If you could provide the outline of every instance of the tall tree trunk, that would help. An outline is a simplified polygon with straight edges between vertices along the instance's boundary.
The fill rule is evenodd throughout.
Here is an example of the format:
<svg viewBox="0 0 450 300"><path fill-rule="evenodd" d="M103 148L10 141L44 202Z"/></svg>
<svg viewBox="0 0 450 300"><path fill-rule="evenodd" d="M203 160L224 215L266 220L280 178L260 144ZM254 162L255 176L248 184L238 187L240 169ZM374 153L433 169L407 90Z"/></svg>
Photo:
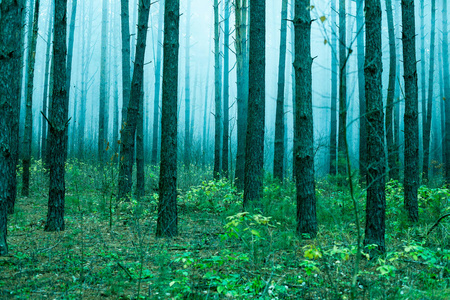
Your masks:
<svg viewBox="0 0 450 300"><path fill-rule="evenodd" d="M285 74L286 52L287 47L286 43L287 37L287 8L288 0L282 0L281 19L280 48L279 54L278 77L278 85L276 109L274 155L273 176L282 181L284 176L284 161L285 145L284 141L285 137L284 118L284 109L285 103L284 99L285 87Z"/></svg>
<svg viewBox="0 0 450 300"><path fill-rule="evenodd" d="M185 40L186 44L185 55L186 53L185 62L185 121L185 125L184 148L184 164L186 168L189 168L191 162L191 158L190 156L191 152L190 135L190 111L191 107L190 98L190 25L191 2L189 0L187 3L186 30L186 35Z"/></svg>
<svg viewBox="0 0 450 300"><path fill-rule="evenodd" d="M365 0L366 24L366 52L364 73L365 77L365 86L367 105L367 184L366 211L366 222L364 246L375 244L379 252L385 252L385 211L386 207L385 186L385 165L386 167L385 155L379 155L385 151L384 139L379 137L385 137L384 128L384 121L382 91L382 13L380 0Z"/></svg>
<svg viewBox="0 0 450 300"><path fill-rule="evenodd" d="M10 186L12 184L16 185L16 170L13 151L14 143L18 143L17 138L12 130L13 118L18 118L18 113L20 105L20 94L21 84L20 80L22 69L22 42L23 38L22 29L22 14L24 7L24 1L10 0L3 0L0 4L0 112L0 256L8 255L7 236L7 216L8 210L12 196Z"/></svg>
<svg viewBox="0 0 450 300"><path fill-rule="evenodd" d="M420 5L419 9L420 27L420 52L421 50L420 57L421 57L420 62L420 67L421 71L420 75L421 85L421 121L422 125L419 129L419 133L421 128L422 138L421 140L419 135L419 167L421 162L420 157L422 154L422 161L423 163L424 148L423 144L424 140L423 139L425 134L426 120L427 113L426 110L427 106L426 105L426 70L425 37L425 26L424 22L425 20L424 11L425 5L424 0L420 0L419 5Z"/></svg>
<svg viewBox="0 0 450 300"><path fill-rule="evenodd" d="M223 75L223 129L222 152L222 175L226 178L228 178L229 172L229 71L229 50L230 42L229 44L230 30L229 22L230 20L230 0L224 0L224 11L225 15L224 24L224 52Z"/></svg>
<svg viewBox="0 0 450 300"><path fill-rule="evenodd" d="M97 151L99 164L103 166L106 160L106 153L105 149L108 147L106 145L107 141L107 125L105 116L108 112L107 105L107 101L108 96L107 89L108 82L107 75L107 59L108 37L108 14L109 16L108 1L110 0L103 0L102 13L102 28L101 47L100 70L100 80L99 103L99 110L98 141L98 147Z"/></svg>
<svg viewBox="0 0 450 300"><path fill-rule="evenodd" d="M35 0L34 11L34 15L32 25L32 29L31 40L29 40L28 58L27 75L28 77L26 91L26 104L25 125L23 149L23 157L22 162L23 166L22 185L22 196L29 197L30 179L31 152L32 136L32 112L33 94L34 80L35 58L37 41L38 31L39 4L39 0ZM30 14L31 12L32 0L30 3Z"/></svg>
<svg viewBox="0 0 450 300"><path fill-rule="evenodd" d="M248 118L246 142L244 194L243 208L249 208L259 206L262 196L264 171L263 167L264 161L264 142L265 120L265 65L266 51L265 53L266 24L265 20L266 16L266 0L250 0L250 27L249 62L249 86L248 109Z"/></svg>
<svg viewBox="0 0 450 300"><path fill-rule="evenodd" d="M147 33L150 5L151 5L150 0L140 0L139 5L138 30L138 34L136 46L136 52L129 104L127 110L127 119L123 126L123 130L121 131L120 158L119 170L118 193L118 199L130 199L130 195L132 191L132 177L134 160L135 144L135 137L138 118L138 114L141 100L141 96L143 85L144 61L147 37Z"/></svg>
<svg viewBox="0 0 450 300"><path fill-rule="evenodd" d="M396 75L397 62L395 34L394 24L393 17L392 4L391 0L386 0L387 22L388 26L389 42L389 51L390 55L389 68L389 75L388 90L386 104L386 119L385 123L386 131L386 139L388 155L388 160L389 178L396 178L395 176L396 168L399 168L396 164L395 156L394 152L399 150L395 148L394 137L394 128L393 124L394 108L394 99L395 95Z"/></svg>
<svg viewBox="0 0 450 300"><path fill-rule="evenodd" d="M347 77L346 70L348 58L346 42L346 0L339 0L339 125L338 148L338 173L345 176L346 172L345 143L346 139L347 115Z"/></svg>
<svg viewBox="0 0 450 300"><path fill-rule="evenodd" d="M122 47L122 84L123 88L122 117L122 131L127 119L127 112L128 104L130 100L131 77L130 54L130 38L129 15L129 0L121 0L121 25Z"/></svg>
<svg viewBox="0 0 450 300"><path fill-rule="evenodd" d="M220 41L220 34L219 11L219 7L218 0L214 0L214 43L215 65L215 131L214 154L214 164L213 175L215 179L218 179L220 175L221 165L221 142L222 128L221 123L222 117L221 100L220 77L220 47L219 49Z"/></svg>
<svg viewBox="0 0 450 300"><path fill-rule="evenodd" d="M338 77L338 43L337 34L334 29L337 25L336 0L332 0L331 5L331 24L332 28L331 41L331 49L332 53L331 62L331 94L330 115L331 113L330 122L330 175L336 175L337 159L337 111Z"/></svg>
<svg viewBox="0 0 450 300"><path fill-rule="evenodd" d="M405 163L404 183L405 195L404 199L409 218L412 222L418 222L418 196L417 192L419 184L419 156L418 107L417 67L416 62L415 21L414 0L402 0L403 56L404 73L405 91L405 108L404 121L405 143Z"/></svg>
<svg viewBox="0 0 450 300"><path fill-rule="evenodd" d="M443 6L442 15L443 21L442 30L443 34L442 49L443 69L444 89L444 93L445 99L450 99L450 82L449 67L448 30L447 0L443 0ZM445 124L445 141L444 145L445 149L444 153L445 167L445 180L446 184L450 184L450 101L444 101L444 106L445 114L444 112Z"/></svg>
<svg viewBox="0 0 450 300"><path fill-rule="evenodd" d="M71 16L70 21L68 36L67 62L66 84L67 98L68 100L66 104L67 105L66 110L69 111L70 94L71 78L72 69L74 41L75 27L76 16L77 6L77 0L72 0ZM66 145L68 145L68 135L69 131L66 129L66 138L65 136L66 141ZM66 147L66 151L65 155L67 160L68 151L68 147Z"/></svg>
<svg viewBox="0 0 450 300"><path fill-rule="evenodd" d="M161 69L162 53L163 33L164 9L164 0L160 0L159 3L159 12L157 46L157 50L155 68L155 86L154 101L153 124L152 149L151 161L151 165L156 166L158 158L158 147L159 125L160 94L161 86Z"/></svg>
<svg viewBox="0 0 450 300"><path fill-rule="evenodd" d="M434 76L435 46L435 38L436 4L436 0L431 0L431 26L430 49L429 76L428 95L428 99L426 113L426 120L425 125L423 131L423 149L424 154L423 159L423 179L426 183L429 178L429 168L430 146L431 129L432 121L433 95Z"/></svg>
<svg viewBox="0 0 450 300"><path fill-rule="evenodd" d="M120 128L119 117L119 93L118 82L119 76L118 71L119 73L118 62L117 57L119 57L118 48L119 50L118 39L114 38L113 54L115 58L113 65L113 78L112 80L114 84L113 99L113 128L112 145L112 149L114 153L114 158L112 162L117 163L118 159L119 147L118 140L119 142L119 132ZM111 28L115 28L117 24L116 22L111 22ZM114 14L116 11L118 7L114 6ZM111 31L111 35L113 36L113 31Z"/></svg>
<svg viewBox="0 0 450 300"><path fill-rule="evenodd" d="M139 109L137 118L136 141L136 168L137 172L136 195L137 199L141 199L145 194L145 176L144 145L144 121L145 117L144 110L144 102L145 96L143 86L140 95ZM143 83L145 78L142 78Z"/></svg>
<svg viewBox="0 0 450 300"><path fill-rule="evenodd" d="M313 134L312 88L312 69L311 46L311 22L310 11L304 8L309 6L310 0L296 0L294 24L295 28L295 58L294 62L296 78L295 86L296 86L294 136L294 149L296 183L297 211L297 232L300 236L305 234L315 238L318 228L316 214L316 205L314 175L314 157Z"/></svg>
<svg viewBox="0 0 450 300"><path fill-rule="evenodd" d="M179 0L165 0L164 35L164 52L162 93L162 111L161 158L159 188L159 195L158 214L156 234L157 237L175 237L178 233L177 200L177 127L177 108L178 86L178 61L179 39Z"/></svg>
<svg viewBox="0 0 450 300"><path fill-rule="evenodd" d="M366 181L367 167L366 157L367 155L367 146L366 125L367 121L366 114L365 81L364 78L364 61L365 57L364 52L365 47L364 42L364 0L357 0L357 15L356 19L357 25L357 45L358 81L359 105L359 123L360 121L359 136L360 141L359 146L359 168L360 182L362 183Z"/></svg>
<svg viewBox="0 0 450 300"><path fill-rule="evenodd" d="M61 231L65 230L64 214L65 202L65 165L67 146L66 141L66 133L68 125L68 108L67 79L66 58L67 40L67 26L66 22L67 18L67 0L55 0L55 17L54 32L53 55L53 80L52 99L50 109L49 121L50 139L49 143L50 149L50 182L47 220L44 231Z"/></svg>
<svg viewBox="0 0 450 300"><path fill-rule="evenodd" d="M245 145L247 122L247 103L248 99L247 95L248 91L248 74L246 66L247 46L247 0L235 0L235 27L236 35L235 42L237 67L237 111L237 150L236 161L235 182L236 186L239 190L243 190L244 186L245 164Z"/></svg>

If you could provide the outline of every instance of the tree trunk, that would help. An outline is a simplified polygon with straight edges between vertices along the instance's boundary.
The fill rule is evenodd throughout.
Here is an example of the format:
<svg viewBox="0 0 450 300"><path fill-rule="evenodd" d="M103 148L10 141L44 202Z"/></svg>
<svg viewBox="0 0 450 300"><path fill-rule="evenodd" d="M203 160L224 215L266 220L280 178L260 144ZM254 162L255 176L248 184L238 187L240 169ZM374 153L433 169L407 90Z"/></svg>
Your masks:
<svg viewBox="0 0 450 300"><path fill-rule="evenodd" d="M214 155L214 168L213 173L214 179L218 179L220 175L221 165L221 141L222 129L221 123L222 117L221 100L220 77L220 51L219 47L220 43L220 39L219 8L218 0L214 0L214 42L215 64L215 132Z"/></svg>
<svg viewBox="0 0 450 300"><path fill-rule="evenodd" d="M144 121L145 117L144 110L144 101L145 97L143 88L142 86L140 96L139 109L137 118L136 141L136 166L137 174L136 195L137 199L141 199L145 194L145 177L144 146ZM142 78L143 83L145 78Z"/></svg>
<svg viewBox="0 0 450 300"><path fill-rule="evenodd" d="M404 73L405 91L405 108L404 121L405 143L405 163L404 183L405 195L404 199L409 218L412 222L418 222L418 196L417 192L419 184L419 153L418 110L418 95L417 78L415 30L415 23L414 0L402 0L403 56Z"/></svg>
<svg viewBox="0 0 450 300"><path fill-rule="evenodd" d="M66 110L69 111L70 94L71 78L72 69L73 55L73 51L75 27L76 16L77 6L77 0L72 0L71 16L69 29L68 36L67 63L66 84L67 98L68 100L66 104L67 105ZM66 129L66 138L65 136L66 142L65 142L68 146L68 135L69 131ZM66 146L65 160L67 159L68 151L68 147ZM74 104L75 108L77 106ZM75 120L77 118L72 118Z"/></svg>
<svg viewBox="0 0 450 300"><path fill-rule="evenodd" d="M164 9L164 0L159 1L159 11L158 30L157 45L157 50L155 68L155 86L154 101L153 124L152 148L151 163L152 166L156 166L158 158L158 147L159 125L160 94L161 86L161 67L162 53L163 33Z"/></svg>
<svg viewBox="0 0 450 300"><path fill-rule="evenodd" d="M338 148L338 174L342 175L346 175L346 160L345 155L346 151L345 147L347 120L347 78L346 69L348 57L346 42L346 0L339 0L339 125Z"/></svg>
<svg viewBox="0 0 450 300"><path fill-rule="evenodd" d="M284 118L284 109L285 103L284 99L285 87L285 75L286 51L287 47L286 43L287 37L287 0L282 0L281 21L280 46L278 72L278 85L276 109L274 155L273 176L283 182L284 172L284 161L285 145L284 141L285 137Z"/></svg>
<svg viewBox="0 0 450 300"><path fill-rule="evenodd" d="M246 66L247 38L247 29L246 25L247 19L247 0L235 0L235 29L236 35L235 42L237 67L237 111L237 151L236 160L235 183L238 190L243 190L244 186L245 164L245 145L247 122L247 103L248 99L247 95L248 91L248 87L247 83L248 79L248 75Z"/></svg>
<svg viewBox="0 0 450 300"><path fill-rule="evenodd" d="M359 120L360 124L359 133L359 137L360 141L359 146L359 168L360 182L362 183L366 181L367 167L366 157L367 155L367 148L366 125L367 122L366 113L365 80L364 79L364 61L365 57L364 53L365 49L364 40L364 0L357 0L357 15L356 19L357 25L356 24L357 32L357 45L358 81L359 105Z"/></svg>
<svg viewBox="0 0 450 300"><path fill-rule="evenodd" d="M382 90L382 13L380 0L366 0L365 5L366 19L366 52L364 73L365 77L365 85L367 109L367 184L366 211L366 223L364 245L366 246L374 244L377 246L377 251L385 253L385 211L386 207L385 186L385 165L386 167L385 155L379 155L385 151L384 139L379 137L384 137L384 124Z"/></svg>
<svg viewBox="0 0 450 300"><path fill-rule="evenodd" d="M0 108L0 256L8 255L7 236L7 219L8 207L12 198L10 186L12 184L16 185L14 157L13 148L17 138L12 131L13 118L18 118L18 113L20 105L20 80L22 69L22 43L23 39L22 28L22 12L24 8L24 1L3 0L0 4Z"/></svg>
<svg viewBox="0 0 450 300"><path fill-rule="evenodd" d="M419 129L419 133L420 135L420 128L422 133L421 139L419 134L419 165L420 167L420 162L423 162L424 148L424 144L423 146L425 136L426 118L427 114L426 107L427 109L426 102L426 70L425 37L425 29L424 18L425 20L424 11L425 5L424 0L420 0L419 5L420 5L419 9L420 27L420 49L421 55L420 64L421 74L420 72L421 90L421 121L422 125ZM422 161L420 159L421 154L422 156ZM422 170L423 173L423 167Z"/></svg>
<svg viewBox="0 0 450 300"><path fill-rule="evenodd" d="M131 77L130 54L130 38L129 15L129 0L121 0L121 25L122 47L122 78L123 92L122 115L122 131L127 119L127 112L128 104L130 100Z"/></svg>
<svg viewBox="0 0 450 300"><path fill-rule="evenodd" d="M442 12L443 22L442 30L443 34L442 51L443 66L444 92L445 99L450 99L450 86L449 67L448 30L447 2L447 0L443 0L443 8ZM450 101L444 101L444 106L445 114L444 112L445 124L445 140L444 145L445 149L444 153L445 167L445 181L447 185L450 184Z"/></svg>
<svg viewBox="0 0 450 300"><path fill-rule="evenodd" d="M150 0L140 0L139 5L138 30L138 34L136 46L136 54L131 88L130 99L127 110L127 118L124 124L121 133L120 156L119 172L118 191L118 199L128 199L129 201L132 190L132 177L134 160L135 144L135 136L138 119L138 115L141 99L141 95L143 87L143 75L148 23L150 7Z"/></svg>
<svg viewBox="0 0 450 300"><path fill-rule="evenodd" d="M431 26L430 49L429 76L428 95L428 99L426 113L426 120L425 125L423 131L423 154L424 152L423 161L423 178L424 182L428 182L429 176L429 167L430 147L430 143L432 119L433 95L434 76L435 46L435 38L436 4L436 0L431 0Z"/></svg>
<svg viewBox="0 0 450 300"><path fill-rule="evenodd" d="M102 13L102 28L101 47L100 70L100 80L99 103L99 110L98 141L98 159L99 163L103 166L106 160L107 129L106 117L105 116L108 112L107 105L107 101L108 96L107 89L108 82L107 75L107 52L108 36L107 32L108 28L108 14L109 16L108 1L110 0L103 0Z"/></svg>
<svg viewBox="0 0 450 300"><path fill-rule="evenodd" d="M250 0L250 33L249 56L249 86L248 109L248 118L246 142L245 167L244 194L243 208L249 208L259 206L262 196L264 171L263 167L264 161L264 142L265 120L265 65L266 51L265 53L266 24L265 20L266 14L265 0Z"/></svg>
<svg viewBox="0 0 450 300"><path fill-rule="evenodd" d="M331 94L330 115L331 113L330 122L330 175L336 175L337 159L337 105L338 83L338 43L337 34L334 29L337 24L336 4L336 0L332 0L331 7L331 22L332 26L331 47L332 52L331 63Z"/></svg>
<svg viewBox="0 0 450 300"><path fill-rule="evenodd" d="M31 38L29 41L27 75L28 77L26 91L26 103L25 126L23 148L23 157L22 162L23 166L22 185L22 196L27 197L29 196L30 175L31 155L32 133L32 111L34 79L35 59L37 41L38 31L39 4L39 0L35 0L34 15L32 25L32 31ZM30 3L30 14L31 12L32 0Z"/></svg>
<svg viewBox="0 0 450 300"><path fill-rule="evenodd" d="M311 22L310 11L304 8L309 6L310 0L296 0L294 24L295 28L295 58L294 63L296 78L295 76L296 95L295 99L294 148L297 205L297 233L300 235L307 235L312 238L316 236L318 229L316 214L316 205L314 175L314 157L313 134L312 88L312 73L311 42Z"/></svg>
<svg viewBox="0 0 450 300"><path fill-rule="evenodd" d="M224 52L223 75L223 130L222 153L222 176L228 179L229 171L229 71L229 48L230 44L229 40L230 34L230 28L229 24L230 18L230 0L224 0L224 11L225 15L224 24Z"/></svg>
<svg viewBox="0 0 450 300"><path fill-rule="evenodd" d="M191 136L190 129L191 131L190 124L190 111L191 107L190 98L190 24L191 3L192 2L188 1L187 6L186 29L186 35L185 40L186 44L185 55L186 53L185 60L185 120L185 125L184 148L184 164L186 168L189 168L191 161L190 153L191 151L190 134Z"/></svg>
<svg viewBox="0 0 450 300"><path fill-rule="evenodd" d="M66 133L68 125L68 109L67 78L66 60L67 38L67 26L66 22L67 18L67 0L55 0L55 15L53 53L53 80L52 99L50 108L49 123L50 137L49 142L50 150L50 182L48 208L47 220L44 231L61 231L65 230L64 216L65 200L65 163L67 147L66 141Z"/></svg>
<svg viewBox="0 0 450 300"><path fill-rule="evenodd" d="M162 110L161 157L159 187L159 195L158 214L156 234L157 237L175 237L178 233L177 200L177 110L178 84L178 61L179 39L179 0L165 0L164 35L164 52L162 93Z"/></svg>

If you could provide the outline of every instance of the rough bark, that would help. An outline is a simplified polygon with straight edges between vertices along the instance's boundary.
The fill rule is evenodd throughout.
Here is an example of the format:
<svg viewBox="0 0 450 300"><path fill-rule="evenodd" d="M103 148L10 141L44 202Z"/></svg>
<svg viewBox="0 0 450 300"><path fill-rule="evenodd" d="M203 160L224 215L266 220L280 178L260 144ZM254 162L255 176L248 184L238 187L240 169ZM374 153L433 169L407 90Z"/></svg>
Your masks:
<svg viewBox="0 0 450 300"><path fill-rule="evenodd" d="M284 100L285 86L285 74L287 42L287 0L282 0L281 21L280 46L278 72L278 84L276 108L274 154L273 176L283 182L284 173L285 135L284 105L285 106Z"/></svg>
<svg viewBox="0 0 450 300"><path fill-rule="evenodd" d="M264 142L265 120L265 65L266 51L265 53L266 24L265 20L266 14L265 0L250 0L250 29L249 52L249 85L248 108L248 117L246 141L245 167L244 190L244 208L249 208L259 206L262 195L264 171L263 169L264 159Z"/></svg>
<svg viewBox="0 0 450 300"><path fill-rule="evenodd" d="M141 0L139 3L138 30L138 34L136 46L136 52L132 82L131 84L130 99L127 110L127 118L123 125L121 135L119 173L118 190L118 198L121 199L129 200L132 190L132 177L134 160L136 127L137 127L139 107L142 99L141 95L143 87L143 82L144 64L148 25L150 6L150 0Z"/></svg>
<svg viewBox="0 0 450 300"><path fill-rule="evenodd" d="M50 182L47 220L44 231L61 231L65 230L64 214L65 204L65 165L67 146L66 132L68 125L68 109L67 78L66 60L67 48L67 0L55 0L55 13L53 53L53 84L49 118L49 134L50 158L49 162L50 170Z"/></svg>
<svg viewBox="0 0 450 300"><path fill-rule="evenodd" d="M222 175L226 178L228 178L229 170L229 71L229 50L230 28L229 24L230 18L230 5L229 0L224 0L224 12L225 16L224 23L224 40L223 81L223 128L222 151L222 167L221 165Z"/></svg>
<svg viewBox="0 0 450 300"><path fill-rule="evenodd" d="M29 39L28 57L27 74L26 101L25 124L22 159L23 174L22 175L22 196L27 197L29 196L30 180L31 152L32 136L32 124L33 126L32 117L33 90L34 84L34 80L35 58L37 41L38 31L39 5L40 0L35 0L32 27L31 41Z"/></svg>
<svg viewBox="0 0 450 300"><path fill-rule="evenodd" d="M221 165L221 146L222 128L221 124L222 120L221 94L220 83L220 50L219 46L220 42L220 35L219 12L219 5L218 0L214 0L214 43L215 65L215 131L214 154L214 164L213 175L215 179L218 179L220 175Z"/></svg>
<svg viewBox="0 0 450 300"><path fill-rule="evenodd" d="M313 122L312 99L312 69L311 46L311 22L310 11L304 8L309 6L310 0L295 0L295 16L294 20L295 32L295 61L294 59L296 93L295 100L294 147L297 207L297 233L301 235L307 235L310 237L315 237L317 233L318 229L316 214L316 206L314 172Z"/></svg>
<svg viewBox="0 0 450 300"><path fill-rule="evenodd" d="M177 200L177 192L176 188L177 178L177 107L178 85L178 61L179 39L179 0L165 0L164 35L164 52L162 94L161 155L159 190L159 198L156 237L175 237L178 233Z"/></svg>
<svg viewBox="0 0 450 300"><path fill-rule="evenodd" d="M338 85L338 43L337 34L334 29L337 24L336 4L336 0L332 0L331 7L331 22L332 26L331 43L332 52L331 63L331 87L330 122L330 175L336 175L337 171L337 128L337 107Z"/></svg>
<svg viewBox="0 0 450 300"><path fill-rule="evenodd" d="M404 162L405 166L404 177L404 204L410 220L413 222L418 222L418 196L417 192L419 184L419 142L418 109L418 96L416 56L415 27L415 23L414 0L402 0L402 25L403 32L402 36L403 46L403 60L404 72L405 94L405 104L404 123L405 141Z"/></svg>
<svg viewBox="0 0 450 300"><path fill-rule="evenodd" d="M379 252L385 252L385 211L386 207L385 186L385 155L379 155L384 152L384 112L382 94L382 13L380 0L365 0L366 46L365 66L364 70L367 111L367 183L366 210L366 223L364 245L376 245Z"/></svg>

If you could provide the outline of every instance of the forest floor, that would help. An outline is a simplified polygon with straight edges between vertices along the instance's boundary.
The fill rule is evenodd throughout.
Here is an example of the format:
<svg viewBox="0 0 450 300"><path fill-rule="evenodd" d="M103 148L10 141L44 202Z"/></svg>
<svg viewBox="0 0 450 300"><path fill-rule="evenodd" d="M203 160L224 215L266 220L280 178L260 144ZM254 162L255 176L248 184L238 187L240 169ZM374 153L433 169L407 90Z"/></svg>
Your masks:
<svg viewBox="0 0 450 300"><path fill-rule="evenodd" d="M33 170L32 197L18 197L14 214L9 217L8 230L9 255L0 259L0 299L351 299L353 275L357 274L354 289L355 299L450 299L450 220L445 219L427 236L428 231L439 217L448 212L449 189L421 187L419 194L421 222L412 226L404 216L401 184L392 180L387 186L387 207L386 254L375 258L362 252L360 265L355 269L358 231L355 224L354 211L347 189L334 184L335 177L317 182L317 193L319 233L315 240L297 236L295 230L295 187L290 181L281 185L267 178L260 212L254 213L242 212L242 195L227 181L209 181L206 174L192 174L196 169L180 176L180 195L178 200L179 236L173 239L155 239L157 208L157 193L150 188L156 186L156 171L148 169L147 176L148 195L139 201L117 203L114 196L116 176L112 170L100 172L96 167L72 162L67 166L66 231L51 233L43 231L47 213L46 178L38 161ZM361 220L361 235L364 230L364 191L358 187L355 195Z"/></svg>

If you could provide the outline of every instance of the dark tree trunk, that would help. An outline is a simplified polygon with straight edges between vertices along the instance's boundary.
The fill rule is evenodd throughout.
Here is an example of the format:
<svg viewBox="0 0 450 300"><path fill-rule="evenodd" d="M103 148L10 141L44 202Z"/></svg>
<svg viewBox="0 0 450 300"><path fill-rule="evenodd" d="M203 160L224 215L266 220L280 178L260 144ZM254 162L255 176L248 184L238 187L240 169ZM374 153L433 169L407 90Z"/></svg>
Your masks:
<svg viewBox="0 0 450 300"><path fill-rule="evenodd" d="M418 103L417 70L416 61L415 23L414 0L402 0L403 56L405 91L405 107L404 122L405 142L404 165L405 163L404 183L405 195L404 199L409 218L412 222L418 222L418 194L417 194L419 183L419 156Z"/></svg>
<svg viewBox="0 0 450 300"><path fill-rule="evenodd" d="M141 0L139 3L138 34L136 46L136 54L131 88L130 99L127 110L127 118L123 126L121 133L120 156L118 190L118 198L129 200L132 190L132 177L134 160L136 127L137 127L139 107L142 99L141 95L143 87L144 62L146 45L149 14L151 4L149 0Z"/></svg>
<svg viewBox="0 0 450 300"><path fill-rule="evenodd" d="M185 96L185 125L184 148L184 164L186 168L189 168L191 161L191 148L190 137L191 133L190 122L190 112L191 108L190 89L190 25L190 9L191 3L189 0L187 4L186 29L186 35L185 39L186 43L185 55Z"/></svg>
<svg viewBox="0 0 450 300"><path fill-rule="evenodd" d="M224 25L224 54L223 77L223 130L222 153L222 175L226 178L228 178L229 170L229 104L229 50L230 42L229 44L230 30L229 22L230 16L230 5L229 0L224 0L224 10L225 14Z"/></svg>
<svg viewBox="0 0 450 300"><path fill-rule="evenodd" d="M122 115L122 131L124 126L127 119L127 112L128 104L130 100L131 77L130 54L130 38L129 15L129 0L121 0L121 25L122 47L122 78L123 92Z"/></svg>
<svg viewBox="0 0 450 300"><path fill-rule="evenodd" d="M22 41L23 37L22 30L22 14L24 7L24 1L3 0L0 4L0 112L0 256L8 255L7 236L7 219L8 207L12 198L10 184L16 184L14 155L13 150L17 138L12 130L13 117L18 119L18 113L20 105L20 94L21 84L20 80L22 69Z"/></svg>
<svg viewBox="0 0 450 300"><path fill-rule="evenodd" d="M61 231L65 230L64 216L65 200L65 163L67 147L66 133L68 125L68 106L66 57L67 51L67 26L66 22L67 18L67 0L55 0L55 13L53 53L53 79L52 98L49 117L49 133L50 159L49 163L50 167L50 182L47 220L44 231Z"/></svg>
<svg viewBox="0 0 450 300"><path fill-rule="evenodd" d="M157 237L175 237L178 233L177 202L177 129L177 107L178 85L178 61L179 39L179 0L165 0L164 35L164 52L162 94L162 111L161 158L159 188L159 195L158 214L156 234Z"/></svg>
<svg viewBox="0 0 450 300"><path fill-rule="evenodd" d="M442 51L443 67L444 91L444 95L445 99L450 99L450 82L449 67L448 30L447 2L448 0L443 0L443 8L442 12L443 22L442 30L443 34ZM450 183L450 101L444 101L444 105L445 131L444 153L445 169L445 181L448 186Z"/></svg>
<svg viewBox="0 0 450 300"><path fill-rule="evenodd" d="M284 172L284 161L285 145L284 141L285 137L284 126L284 109L285 75L286 51L287 47L286 43L287 37L287 0L282 0L281 21L280 46L278 72L278 85L276 109L275 134L273 176L283 182Z"/></svg>
<svg viewBox="0 0 450 300"><path fill-rule="evenodd" d="M346 175L347 171L345 152L346 153L345 145L346 141L347 114L347 80L346 67L348 58L346 42L346 0L339 0L339 125L338 148L338 174L342 175Z"/></svg>
<svg viewBox="0 0 450 300"><path fill-rule="evenodd" d="M108 3L109 0L103 0L102 13L102 28L101 47L100 70L100 80L99 103L99 112L98 139L98 146L97 150L98 160L102 167L105 163L106 159L107 139L108 125L106 121L106 116L109 110L108 107L108 94L107 87L108 83L107 68L107 59L108 37L108 18L109 14Z"/></svg>
<svg viewBox="0 0 450 300"><path fill-rule="evenodd" d="M239 190L243 190L244 186L245 164L245 145L247 122L247 111L248 75L246 66L247 40L247 29L246 25L247 19L247 0L236 0L235 5L235 26L236 36L235 43L237 67L237 108L238 112L237 117L237 150L236 161L235 182L236 186Z"/></svg>
<svg viewBox="0 0 450 300"><path fill-rule="evenodd" d="M35 59L37 41L38 31L39 4L39 0L35 0L34 15L32 25L32 29L31 40L29 40L27 74L26 101L25 126L23 148L23 156L22 163L23 167L22 184L22 196L28 197L29 195L31 155L32 133L32 111L34 79ZM32 2L30 2L30 14L31 12L31 6Z"/></svg>
<svg viewBox="0 0 450 300"><path fill-rule="evenodd" d="M423 131L423 154L424 152L423 161L423 178L424 182L428 182L429 176L429 168L430 146L431 129L432 121L433 95L434 76L435 50L435 37L436 5L436 0L431 0L431 26L430 49L429 76L428 95L428 99L426 113L426 120L425 125Z"/></svg>
<svg viewBox="0 0 450 300"><path fill-rule="evenodd" d="M161 86L161 68L162 54L163 32L164 8L164 0L159 1L159 12L158 29L157 46L157 50L155 68L155 86L154 101L153 124L152 148L151 161L151 165L156 166L158 159L158 147L159 125L160 94Z"/></svg>
<svg viewBox="0 0 450 300"><path fill-rule="evenodd" d="M136 141L136 168L137 172L136 195L137 199L141 199L145 194L145 176L144 145L144 121L145 117L144 110L144 102L145 96L143 86L140 95L139 109L137 118ZM143 83L145 78L142 78Z"/></svg>
<svg viewBox="0 0 450 300"><path fill-rule="evenodd" d="M264 171L263 167L264 161L264 142L265 120L265 62L266 54L265 52L266 24L265 20L266 14L265 0L250 0L250 19L249 70L248 118L246 142L245 167L244 192L244 208L259 206L262 196Z"/></svg>
<svg viewBox="0 0 450 300"><path fill-rule="evenodd" d="M384 121L382 91L382 13L380 0L365 0L366 24L366 51L364 72L367 109L367 186L366 211L366 223L364 245L366 246L374 244L377 245L376 251L385 252L385 210L386 206L385 187L385 165L386 167L385 155L379 155L385 151L384 138Z"/></svg>
<svg viewBox="0 0 450 300"><path fill-rule="evenodd" d="M420 72L420 77L421 85L420 83L421 97L421 121L422 125L419 129L419 134L421 129L422 136L421 140L419 135L419 167L421 162L423 162L424 148L424 144L423 146L425 136L426 118L427 113L426 108L426 71L425 38L425 28L424 19L425 21L424 11L425 5L424 0L420 0L419 4L420 32L420 68L421 74ZM420 160L421 156L422 154L422 160ZM422 167L422 173L423 171L423 165Z"/></svg>
<svg viewBox="0 0 450 300"><path fill-rule="evenodd" d="M310 11L304 8L309 6L310 0L295 0L295 16L294 20L295 32L295 61L294 59L296 95L295 99L294 148L295 167L297 198L297 233L300 235L316 236L318 229L316 214L316 206L314 174L313 122L312 99L312 68L311 47L310 43L311 39L311 22Z"/></svg>
<svg viewBox="0 0 450 300"><path fill-rule="evenodd" d="M332 0L331 7L331 21L332 27L331 46L332 50L331 65L331 94L330 115L331 113L330 122L330 175L336 175L337 159L337 105L338 83L338 43L337 34L334 28L337 26L336 17L337 17L336 10L336 0Z"/></svg>
<svg viewBox="0 0 450 300"><path fill-rule="evenodd" d="M213 175L215 179L218 179L220 175L221 165L221 144L222 128L221 124L222 120L221 95L220 82L220 47L219 49L220 41L219 6L218 0L214 0L214 42L215 64L215 132L214 155L214 164Z"/></svg>
<svg viewBox="0 0 450 300"><path fill-rule="evenodd" d="M360 141L359 146L359 168L360 182L362 183L366 181L367 167L366 157L367 155L367 148L366 125L367 122L366 113L365 80L364 79L364 61L365 57L364 52L365 47L364 42L364 0L357 0L357 15L356 19L357 25L357 45L358 81L359 105L360 126L359 131L359 137Z"/></svg>
<svg viewBox="0 0 450 300"><path fill-rule="evenodd" d="M394 152L399 150L395 148L394 137L394 128L393 124L394 110L394 103L396 79L396 74L397 62L395 33L393 17L392 4L391 0L386 0L387 22L388 26L389 42L389 52L390 56L389 67L389 73L388 90L386 104L386 119L385 123L386 131L386 139L388 155L388 159L389 179L395 178L396 168L399 168L396 164Z"/></svg>

